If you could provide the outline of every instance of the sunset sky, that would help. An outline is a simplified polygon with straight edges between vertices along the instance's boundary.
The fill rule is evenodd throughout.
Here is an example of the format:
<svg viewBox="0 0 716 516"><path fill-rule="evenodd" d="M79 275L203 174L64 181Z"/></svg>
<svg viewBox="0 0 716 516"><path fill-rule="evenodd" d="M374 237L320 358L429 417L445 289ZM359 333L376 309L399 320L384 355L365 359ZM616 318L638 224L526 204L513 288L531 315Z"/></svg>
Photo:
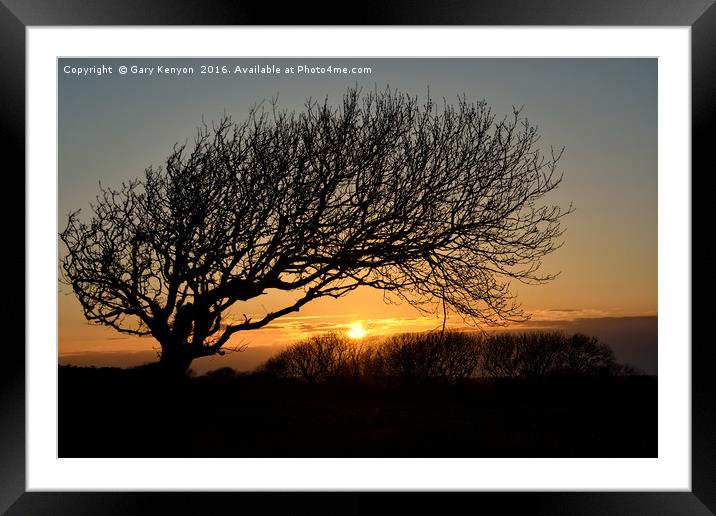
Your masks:
<svg viewBox="0 0 716 516"><path fill-rule="evenodd" d="M485 99L498 115L509 114L513 105L524 106L523 114L540 127L542 149L566 147L560 166L565 181L547 201L576 209L565 221L565 245L544 261L545 271L562 273L554 282L540 286L513 285L519 300L532 317L531 325L563 327L588 319L657 316L657 61L653 59L331 59L190 59L60 59L58 64L59 106L59 232L65 227L67 213L80 207L86 215L100 183L111 186L141 175L148 165L161 165L174 143L191 139L202 118L208 122L228 113L239 122L254 104L277 95L282 107L300 110L306 97L339 101L346 88L357 84L368 89L389 87L423 97L429 88L431 97L452 100L464 93L469 100ZM381 292L361 288L342 300L321 299L261 330L235 335L235 340L256 347L284 344L318 331L345 330L359 321L368 336L441 327L439 317L423 317L409 305L384 304ZM80 77L62 73L63 66L118 66L123 65L193 66L198 71L201 64L254 65L274 64L283 67L297 64L372 67L372 74L356 75L157 76L111 75ZM59 285L59 353L65 360L98 352L127 357L129 352L150 352L157 344L151 339L121 335L108 328L88 325L77 302L67 287ZM242 312L261 314L287 304L292 295L270 293L242 307ZM457 315L448 320L452 326L464 325Z"/></svg>

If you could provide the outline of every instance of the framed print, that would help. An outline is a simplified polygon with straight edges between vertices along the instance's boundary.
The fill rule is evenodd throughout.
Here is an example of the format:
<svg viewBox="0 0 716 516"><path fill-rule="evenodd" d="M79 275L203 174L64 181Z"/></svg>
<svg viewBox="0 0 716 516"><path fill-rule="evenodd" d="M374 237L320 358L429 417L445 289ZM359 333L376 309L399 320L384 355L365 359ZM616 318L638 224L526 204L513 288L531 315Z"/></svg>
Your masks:
<svg viewBox="0 0 716 516"><path fill-rule="evenodd" d="M693 335L691 294L692 169L705 168L712 103L715 8L709 3L595 6L576 2L570 10L534 5L369 6L349 26L325 13L313 20L292 8L274 14L249 4L214 5L198 12L188 4L154 4L148 11L110 2L58 9L37 1L2 5L4 144L25 171L25 246L8 246L15 261L25 261L25 302L6 300L7 326L25 316L24 347L11 345L3 383L2 508L10 514L91 514L164 509L169 491L179 513L208 512L255 499L273 509L328 511L338 502L354 513L378 502L378 491L413 491L406 507L435 511L470 495L469 501L516 512L711 514L715 509L711 349ZM417 491L461 492L451 499L427 499ZM347 491L344 501L326 503L327 491ZM313 491L303 498L285 491Z"/></svg>

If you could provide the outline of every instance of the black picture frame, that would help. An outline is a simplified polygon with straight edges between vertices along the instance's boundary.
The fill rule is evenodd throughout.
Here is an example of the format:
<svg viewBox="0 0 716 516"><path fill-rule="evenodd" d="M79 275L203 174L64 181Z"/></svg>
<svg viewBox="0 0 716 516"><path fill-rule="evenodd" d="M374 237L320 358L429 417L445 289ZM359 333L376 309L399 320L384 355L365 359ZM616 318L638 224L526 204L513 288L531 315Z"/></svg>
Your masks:
<svg viewBox="0 0 716 516"><path fill-rule="evenodd" d="M351 14L341 13L336 3L298 3L282 6L267 2L179 0L96 0L90 3L82 0L1 0L0 9L0 121L5 185L13 190L15 203L24 198L25 136L25 31L28 26L139 25L349 25L586 25L691 26L692 114L692 192L694 178L705 176L713 165L710 156L716 108L716 9L712 0L605 0L598 2L583 0L510 0L498 2L458 0L439 2L402 0L390 2L366 1ZM329 500L336 493L115 493L25 492L25 354L24 329L11 336L9 329L18 327L25 314L24 285L8 289L0 302L6 330L0 387L0 510L15 515L51 514L55 515L155 513L200 514L245 510L256 503L264 513L290 508L290 513L359 513L384 506L382 493L347 493L338 502ZM713 368L716 353L709 340L692 338L692 488L691 492L466 493L427 497L425 493L416 493L401 502L401 512L434 512L448 514L467 504L480 509L499 508L501 512L530 512L549 514L716 514L716 407ZM6 217L5 231L8 244L5 255L7 281L20 282L17 270L25 270L25 228ZM692 220L698 225L697 207L710 205L692 200ZM706 264L693 257L692 270L704 270ZM699 318L692 315L693 327L700 327ZM694 314L705 311L694 302Z"/></svg>

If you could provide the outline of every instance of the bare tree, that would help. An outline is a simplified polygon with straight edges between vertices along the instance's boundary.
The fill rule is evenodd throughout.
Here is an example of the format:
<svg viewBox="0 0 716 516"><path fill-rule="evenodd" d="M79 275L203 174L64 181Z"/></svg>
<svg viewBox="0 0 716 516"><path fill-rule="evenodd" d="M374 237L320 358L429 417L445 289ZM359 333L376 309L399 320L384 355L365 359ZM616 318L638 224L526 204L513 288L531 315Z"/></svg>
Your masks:
<svg viewBox="0 0 716 516"><path fill-rule="evenodd" d="M390 337L381 345L374 348L370 354L364 354L364 374L386 385L412 386L423 383L434 383L455 384L472 376L477 368L481 355L481 350L485 340L483 334L478 332L440 331L398 334Z"/></svg>
<svg viewBox="0 0 716 516"><path fill-rule="evenodd" d="M560 220L567 210L540 202L561 183L556 166L562 152L543 154L538 147L538 131L516 110L508 117L497 119L484 102L469 102L464 98L439 104L391 90L366 93L350 88L338 107L308 99L301 113L280 110L274 101L270 109L254 108L242 124L225 117L214 124L201 126L192 145L176 145L162 167L146 169L143 176L114 189L101 186L89 222L73 212L60 236L67 249L61 263L64 278L76 294L88 320L129 334L154 336L161 346L161 363L183 372L195 358L219 353L235 332L260 328L320 297L340 297L363 285L389 292L423 310L434 310L439 302L479 324L499 324L525 318L510 289L510 280L541 283L554 277L540 272L541 259L560 245ZM242 313L241 304L269 291L296 291L296 298L279 309L258 315Z"/></svg>
<svg viewBox="0 0 716 516"><path fill-rule="evenodd" d="M346 336L336 333L327 333L323 335L317 335L292 345L270 359L263 365L262 370L282 378L291 378L310 383L318 383L334 381L340 378L346 379L351 376L351 365L353 361L353 356L359 352L359 347L352 347Z"/></svg>
<svg viewBox="0 0 716 516"><path fill-rule="evenodd" d="M481 350L481 359L480 368L483 375L494 377L536 377L557 375L580 376L590 376L628 374L631 370L617 364L612 349L606 344L600 342L597 338L579 334L568 336L561 332L547 332L501 333L489 336Z"/></svg>
<svg viewBox="0 0 716 516"><path fill-rule="evenodd" d="M583 334L577 333L568 338L565 338L565 347L562 364L560 372L564 374L573 375L613 375L619 373L621 366L616 362L613 350L607 345L601 342L595 337L590 337Z"/></svg>
<svg viewBox="0 0 716 516"><path fill-rule="evenodd" d="M522 372L522 361L519 349L519 336L511 333L496 333L487 339L482 349L481 364L482 373L487 376L496 377L519 377Z"/></svg>
<svg viewBox="0 0 716 516"><path fill-rule="evenodd" d="M310 383L334 382L338 380L357 380L359 375L360 359L363 348L360 344L353 343L344 335L336 333L327 333L314 336L302 341L295 343L268 360L261 368L264 371L279 377L295 379Z"/></svg>
<svg viewBox="0 0 716 516"><path fill-rule="evenodd" d="M516 341L519 359L519 366L521 375L527 377L533 377L549 375L561 368L568 348L564 334L560 332L539 332L527 332L514 336Z"/></svg>

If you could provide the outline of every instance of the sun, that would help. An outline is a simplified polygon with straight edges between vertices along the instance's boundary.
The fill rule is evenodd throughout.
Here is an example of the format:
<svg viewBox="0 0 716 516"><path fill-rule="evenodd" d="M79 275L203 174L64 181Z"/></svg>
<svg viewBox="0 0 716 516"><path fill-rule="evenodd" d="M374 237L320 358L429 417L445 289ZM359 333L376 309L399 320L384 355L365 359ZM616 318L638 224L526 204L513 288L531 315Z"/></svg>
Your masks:
<svg viewBox="0 0 716 516"><path fill-rule="evenodd" d="M366 331L361 322L357 321L352 323L349 327L347 331L347 336L352 339L360 339L366 336Z"/></svg>

